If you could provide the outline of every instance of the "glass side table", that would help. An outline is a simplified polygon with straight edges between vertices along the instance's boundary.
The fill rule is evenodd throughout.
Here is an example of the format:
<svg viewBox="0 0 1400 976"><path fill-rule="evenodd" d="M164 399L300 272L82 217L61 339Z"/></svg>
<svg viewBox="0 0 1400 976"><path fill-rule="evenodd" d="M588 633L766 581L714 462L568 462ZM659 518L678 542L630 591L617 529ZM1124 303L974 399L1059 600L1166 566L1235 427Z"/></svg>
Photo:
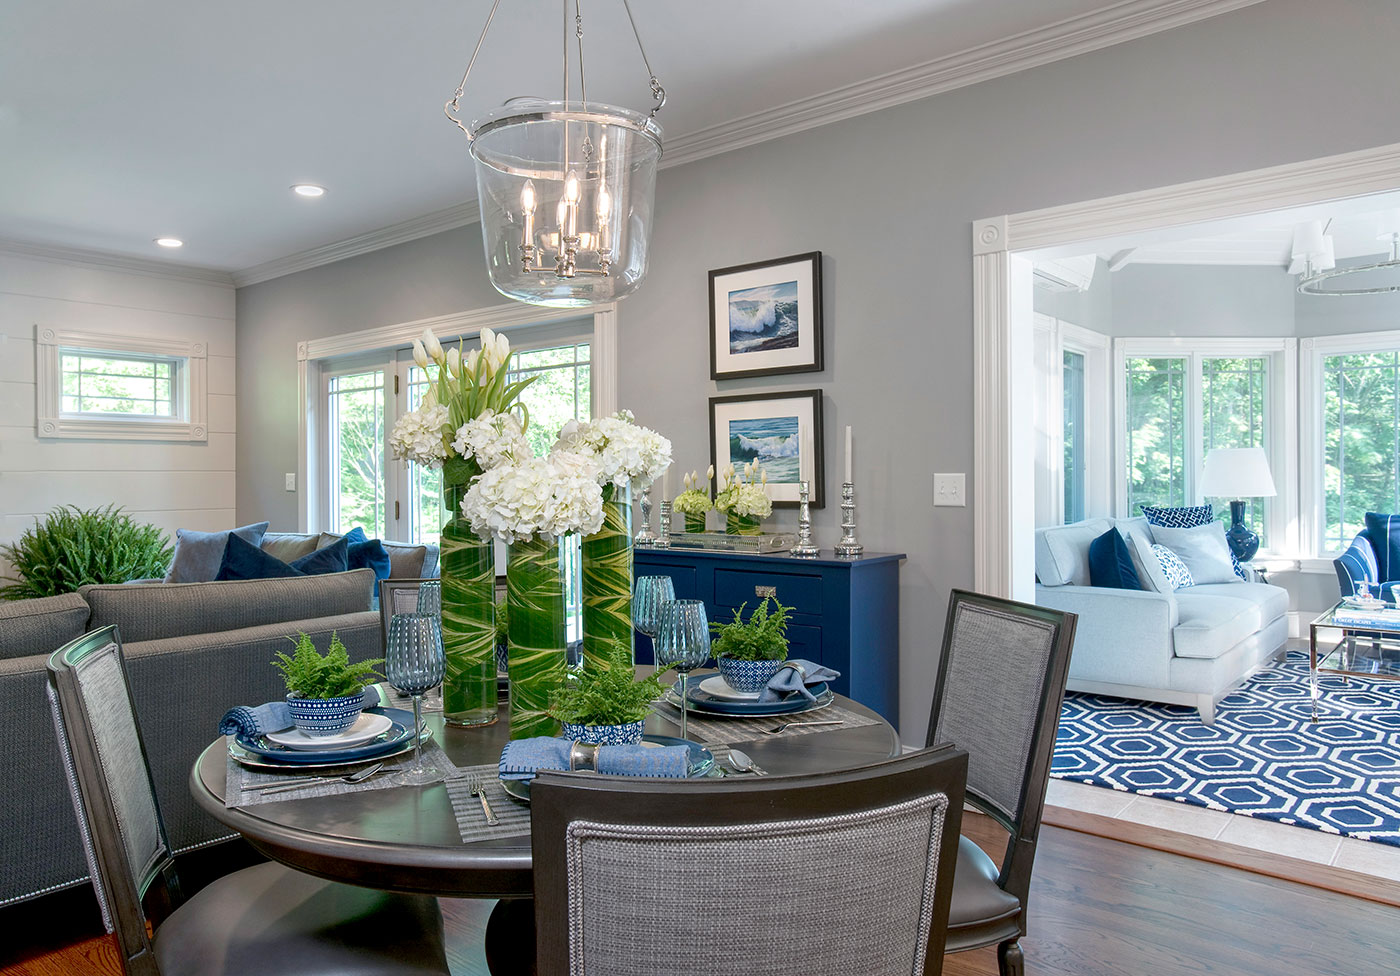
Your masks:
<svg viewBox="0 0 1400 976"><path fill-rule="evenodd" d="M1332 674L1394 680L1400 679L1400 614L1392 608L1390 612L1396 615L1393 621L1380 618L1363 623L1336 619L1337 612L1347 610L1340 602L1310 622L1310 663L1311 721L1317 722L1317 702L1320 694L1318 679L1319 674ZM1329 639L1318 640L1320 631L1340 631L1341 635L1334 645Z"/></svg>

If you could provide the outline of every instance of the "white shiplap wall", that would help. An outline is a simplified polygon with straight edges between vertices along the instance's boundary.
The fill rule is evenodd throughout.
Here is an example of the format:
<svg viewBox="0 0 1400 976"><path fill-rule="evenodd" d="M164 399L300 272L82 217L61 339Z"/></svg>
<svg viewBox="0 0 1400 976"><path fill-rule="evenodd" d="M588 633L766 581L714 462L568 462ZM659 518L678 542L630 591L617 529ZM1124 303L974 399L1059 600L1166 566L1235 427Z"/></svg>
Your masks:
<svg viewBox="0 0 1400 976"><path fill-rule="evenodd" d="M231 286L195 280L0 254L0 543L12 542L41 515L59 503L93 507L116 503L138 519L156 524L173 535L177 527L208 529L232 526L235 513L235 296ZM208 343L209 438L205 443L39 439L35 431L36 398L34 332L36 324L78 330L199 340ZM0 575L8 575L9 565L0 554Z"/></svg>

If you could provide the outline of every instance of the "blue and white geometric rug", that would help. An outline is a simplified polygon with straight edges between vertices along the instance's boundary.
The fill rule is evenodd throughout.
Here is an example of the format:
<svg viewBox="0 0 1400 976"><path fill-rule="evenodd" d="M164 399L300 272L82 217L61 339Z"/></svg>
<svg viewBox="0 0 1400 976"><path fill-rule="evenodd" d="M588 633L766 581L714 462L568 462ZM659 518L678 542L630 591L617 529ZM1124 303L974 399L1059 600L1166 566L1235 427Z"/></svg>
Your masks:
<svg viewBox="0 0 1400 976"><path fill-rule="evenodd" d="M1290 651L1285 660L1260 671L1217 705L1215 726L1203 726L1195 709L1070 692L1065 697L1052 769L1054 777L1400 846L1400 681L1324 676L1319 681L1318 723L1311 723L1307 652Z"/></svg>

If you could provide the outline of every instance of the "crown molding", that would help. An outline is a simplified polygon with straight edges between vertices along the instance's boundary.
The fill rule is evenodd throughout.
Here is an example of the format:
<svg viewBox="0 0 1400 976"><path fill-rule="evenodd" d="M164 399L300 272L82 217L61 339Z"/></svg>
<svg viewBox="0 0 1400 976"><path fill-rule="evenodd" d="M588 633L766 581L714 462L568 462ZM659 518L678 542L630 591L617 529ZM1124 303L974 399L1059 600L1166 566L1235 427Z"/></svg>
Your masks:
<svg viewBox="0 0 1400 976"><path fill-rule="evenodd" d="M228 287L235 287L235 277L226 271L170 264L158 260L138 258L113 252L36 244L22 241L0 240L0 254L107 271L115 271L152 277Z"/></svg>
<svg viewBox="0 0 1400 976"><path fill-rule="evenodd" d="M669 168L1040 66L1199 21L1258 3L1264 0L1124 0L1111 6L924 63L673 138L665 146L660 168ZM474 200L339 242L296 253L233 273L233 282L241 287L338 261L476 222L480 213Z"/></svg>
<svg viewBox="0 0 1400 976"><path fill-rule="evenodd" d="M231 276L235 286L242 287L364 254L477 222L480 218L477 201L473 200L455 206L430 213L335 243L299 252L236 272Z"/></svg>

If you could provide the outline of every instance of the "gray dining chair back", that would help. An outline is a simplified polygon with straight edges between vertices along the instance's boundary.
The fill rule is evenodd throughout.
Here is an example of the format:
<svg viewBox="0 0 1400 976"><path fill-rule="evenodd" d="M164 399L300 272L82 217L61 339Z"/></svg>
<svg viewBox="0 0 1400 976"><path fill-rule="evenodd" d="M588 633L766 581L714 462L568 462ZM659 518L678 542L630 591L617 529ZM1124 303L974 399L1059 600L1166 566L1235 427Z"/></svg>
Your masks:
<svg viewBox="0 0 1400 976"><path fill-rule="evenodd" d="M1025 933L1025 916L1033 864L1077 618L1074 614L955 589L951 594L926 743L955 743L969 753L966 800L1008 830L1008 844L998 865L965 838L959 845L959 877L950 914L948 951L998 944L1000 968L1005 976L1023 971L1018 938Z"/></svg>
<svg viewBox="0 0 1400 976"><path fill-rule="evenodd" d="M447 975L441 919L435 899L396 895L322 881L275 864L261 864L218 879L188 899L182 891L161 815L130 689L117 628L111 625L74 640L49 656L47 692L63 762L104 924L116 937L125 972L137 976L208 976L273 972L331 976Z"/></svg>
<svg viewBox="0 0 1400 976"><path fill-rule="evenodd" d="M539 974L543 976L648 976L660 972L780 976L931 976L940 972L966 769L965 753L946 748L923 751L863 768L816 775L662 781L579 774L542 774L532 785L532 831Z"/></svg>

